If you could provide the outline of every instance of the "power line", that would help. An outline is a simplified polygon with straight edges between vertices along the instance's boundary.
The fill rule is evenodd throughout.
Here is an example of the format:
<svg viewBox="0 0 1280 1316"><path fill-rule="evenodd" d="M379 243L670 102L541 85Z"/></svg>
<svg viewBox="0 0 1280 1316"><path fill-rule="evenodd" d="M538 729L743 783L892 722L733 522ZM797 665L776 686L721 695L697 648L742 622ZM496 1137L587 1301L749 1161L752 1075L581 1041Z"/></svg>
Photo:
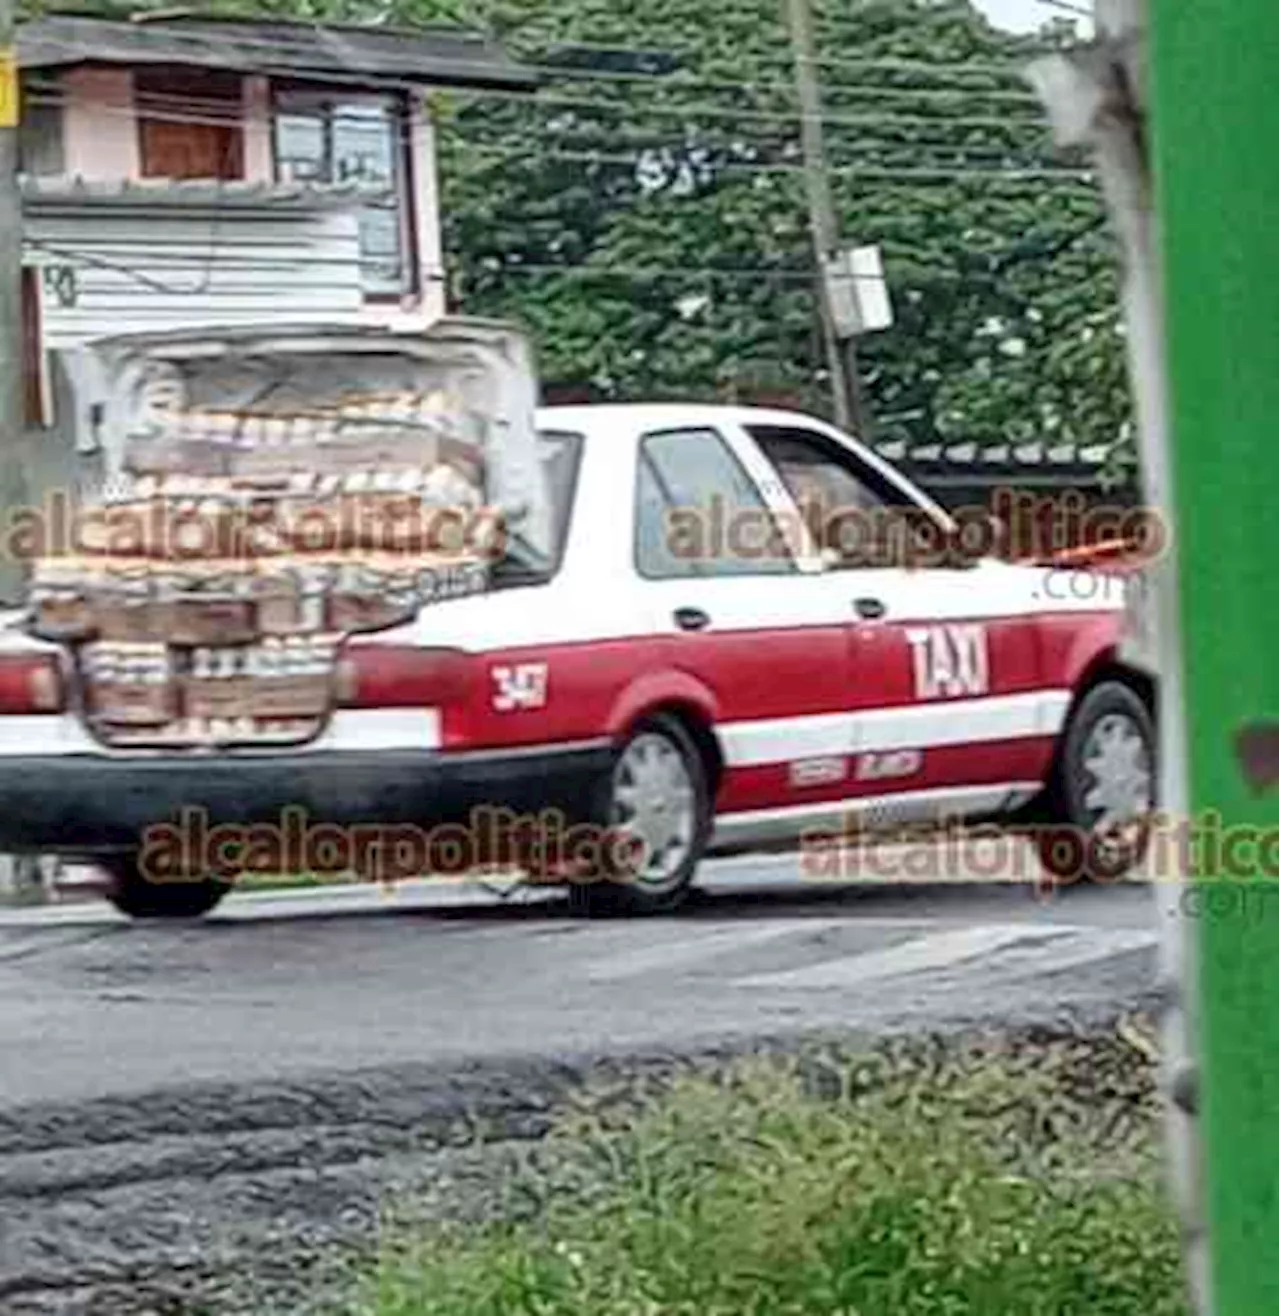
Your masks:
<svg viewBox="0 0 1280 1316"><path fill-rule="evenodd" d="M1068 3L1068 0L1036 0L1041 5L1072 14L1073 16L1085 18L1092 20L1094 16L1090 10Z"/></svg>
<svg viewBox="0 0 1280 1316"><path fill-rule="evenodd" d="M1058 178L1085 181L1093 178L1092 170L1059 167L996 169L956 167L908 167L896 168L855 165L835 165L828 170L832 175L853 174L870 177L898 178L933 177L947 178L968 177L1033 179L1038 178ZM646 161L640 156L614 154L609 152L544 150L535 148L532 152L523 153L520 157L598 164L622 164L638 167L661 162ZM796 174L804 167L798 163L761 164L746 162L716 162L706 164L707 169L765 174ZM513 155L511 148L469 144L462 149L475 154L495 154L508 159Z"/></svg>
<svg viewBox="0 0 1280 1316"><path fill-rule="evenodd" d="M467 272L474 278L477 272L496 275L513 274L578 278L610 277L642 280L740 280L754 282L775 280L810 284L813 278L812 269L772 268L725 268L709 266L691 266L573 265L519 261L486 266L481 259L478 270L472 269Z"/></svg>
<svg viewBox="0 0 1280 1316"><path fill-rule="evenodd" d="M661 74L568 68L551 65L525 65L536 72L545 72L559 79L642 84L664 90L691 87L753 92L768 91L794 95L794 86L784 81L731 80L701 77L684 70ZM979 97L997 102L1008 102L1040 107L1041 103L1035 93L983 88L915 87L875 84L855 84L824 81L826 91L905 98ZM814 62L825 63L820 57Z"/></svg>
<svg viewBox="0 0 1280 1316"><path fill-rule="evenodd" d="M1092 171L1064 166L1009 164L1002 168L950 164L895 167L846 163L833 165L830 171L834 176L862 171L869 177L893 178L954 177L996 177L1090 179ZM535 146L518 157L592 164L625 164L636 168L660 165L662 152L679 153L695 149L737 149L766 144L749 141L692 143L688 141L658 142L633 155L594 150L551 149ZM860 144L867 150L881 152L930 150L1005 159L1024 146L983 143L863 140ZM729 160L686 161L691 168L723 171L783 174L800 171L800 163ZM159 121L210 126L227 126L243 122L236 117L192 115L165 110L150 115ZM517 157L513 147L466 141L457 145L462 154L497 155L507 158ZM411 141L409 132L389 124L385 128L400 147ZM892 125L906 121L894 116L862 116L870 124ZM61 104L56 98L30 97L33 104ZM130 110L104 106L101 112L122 115L131 114ZM941 125L946 121L927 120Z"/></svg>
<svg viewBox="0 0 1280 1316"><path fill-rule="evenodd" d="M460 97L475 100L518 100L524 105L547 105L586 108L617 113L623 112L640 116L716 119L738 122L794 122L798 116L795 110L780 111L738 110L721 105L705 104L675 106L647 105L640 107L624 102L609 102L591 98L541 95L531 98L524 94L499 91L465 89L456 93ZM864 126L879 123L941 127L1032 127L1048 136L1048 126L1040 116L1018 120L1008 116L949 116L898 114L856 114L836 113L823 115L823 122L829 125Z"/></svg>
<svg viewBox="0 0 1280 1316"><path fill-rule="evenodd" d="M1036 149L1032 141L1003 143L995 141L968 142L947 136L924 135L915 120L910 140L859 137L859 149L882 154L925 151L970 160L1004 161L1004 168L1022 171L1041 169L1049 176L1061 170L1055 166L1034 164L1016 158L1020 153ZM611 133L613 141L633 146L649 155L633 157L637 164L652 163L656 155L700 150L714 151L785 150L795 141L749 138L664 141L651 141L646 133ZM242 121L237 115L197 114L153 105L148 116L158 121L222 127L239 125ZM699 167L722 169L791 169L786 162L740 160L692 162ZM412 129L388 119L376 127L378 135L402 148L412 144ZM907 121L901 116L858 116L872 126L892 127ZM39 94L28 98L35 105L61 105L67 102L64 97ZM480 153L510 149L482 143L466 142L460 149ZM593 160L627 163L624 158L591 149ZM124 107L102 107L101 113L132 117L132 112ZM930 119L922 122L943 130L947 121ZM934 162L933 168L958 167L953 159L942 164ZM566 148L559 150L559 158L572 159L574 153ZM556 135L560 142L574 134L562 131ZM543 158L552 158L544 148L536 148ZM716 117L733 118L741 117L726 113ZM583 125L580 136L587 133L590 125ZM791 117L782 120L791 127Z"/></svg>
<svg viewBox="0 0 1280 1316"><path fill-rule="evenodd" d="M819 54L816 60L818 64L877 69L888 71L913 71L942 77L962 73L987 76L1003 76L1012 80L1021 80L1021 62L1012 60L1006 63L975 61L933 61L881 56L857 57L832 57ZM575 41L557 44L551 49L544 48L540 57L544 59L554 51L579 51L609 55L625 54L641 58L705 60L709 52L689 47L668 47L660 48L628 47L605 43ZM785 64L785 57L780 54L778 63Z"/></svg>
<svg viewBox="0 0 1280 1316"><path fill-rule="evenodd" d="M714 121L796 124L799 115L796 109L772 111L740 110L717 104L642 106L585 97L568 97L467 89L454 93L468 100L501 100L518 102L523 108L536 107L582 108L610 114L626 113L640 117L692 118ZM896 113L823 114L823 123L834 126L873 126L880 125L928 128L984 127L1002 129L1031 129L1048 140L1048 126L1040 117L919 115ZM177 96L157 97L149 99L138 116L160 121L212 126L240 126L245 121L239 110L196 112L185 112L185 98ZM28 98L30 103L61 108L73 102L65 93L37 91ZM94 113L136 117L132 107L100 106ZM175 109L167 107L177 101Z"/></svg>
<svg viewBox="0 0 1280 1316"><path fill-rule="evenodd" d="M813 268L797 266L661 265L597 262L590 257L578 264L480 256L467 258L468 273L501 276L508 274L577 278L619 277L640 280L651 279L773 281L808 283L813 279ZM199 290L167 283L145 272L136 262L112 258L96 247L28 238L25 245L71 260L78 260L112 272L124 273L155 290L168 294L194 295ZM1051 243L1018 243L994 259L993 266L998 272L1029 259L1049 260L1099 227L1098 219L1094 219ZM361 264L360 256L338 257L310 255L288 261L233 256L218 262L218 267L254 270L266 267L299 269L334 266L350 269ZM149 251L147 264L178 270L194 262L174 255L158 258ZM427 274L428 281L441 282L443 274ZM877 279L872 275L852 275L856 278Z"/></svg>

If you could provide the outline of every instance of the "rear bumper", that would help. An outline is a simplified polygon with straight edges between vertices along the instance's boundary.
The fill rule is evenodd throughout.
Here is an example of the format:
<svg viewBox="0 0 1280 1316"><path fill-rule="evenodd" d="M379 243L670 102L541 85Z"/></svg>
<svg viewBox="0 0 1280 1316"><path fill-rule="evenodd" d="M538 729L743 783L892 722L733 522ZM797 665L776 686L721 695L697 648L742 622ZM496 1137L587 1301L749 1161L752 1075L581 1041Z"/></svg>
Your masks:
<svg viewBox="0 0 1280 1316"><path fill-rule="evenodd" d="M564 825L590 822L596 788L613 761L610 742L602 740L560 746L451 753L415 750L336 751L278 755L126 758L86 754L0 756L0 851L52 851L69 855L137 848L154 828L262 824L279 827L284 819L350 828L363 824L406 825L428 829L446 824L473 825L478 817L534 818L551 810Z"/></svg>

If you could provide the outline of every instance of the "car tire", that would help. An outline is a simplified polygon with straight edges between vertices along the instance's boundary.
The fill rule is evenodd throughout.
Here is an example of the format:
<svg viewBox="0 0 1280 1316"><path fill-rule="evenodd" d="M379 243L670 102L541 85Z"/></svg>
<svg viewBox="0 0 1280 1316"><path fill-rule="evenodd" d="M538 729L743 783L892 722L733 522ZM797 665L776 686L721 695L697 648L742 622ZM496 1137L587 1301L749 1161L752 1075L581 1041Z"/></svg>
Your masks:
<svg viewBox="0 0 1280 1316"><path fill-rule="evenodd" d="M1053 883L1064 886L1081 878L1095 882L1114 882L1133 870L1144 857L1150 837L1150 819L1155 808L1157 779L1155 726L1150 710L1134 689L1117 680L1104 680L1088 690L1075 706L1058 747L1046 798L1045 822L1035 828L1036 847L1040 862Z"/></svg>
<svg viewBox="0 0 1280 1316"><path fill-rule="evenodd" d="M613 836L631 840L639 847L630 863L601 862L570 880L569 899L572 912L590 917L657 914L672 911L685 901L711 831L711 802L706 767L698 749L681 720L668 714L655 714L634 726L617 752L609 777L600 786L595 815L602 827L604 843L598 848L603 854Z"/></svg>
<svg viewBox="0 0 1280 1316"><path fill-rule="evenodd" d="M156 880L142 873L134 853L109 857L99 861L109 879L105 894L109 902L122 913L137 919L185 919L198 918L211 911L230 890L231 883L210 877Z"/></svg>

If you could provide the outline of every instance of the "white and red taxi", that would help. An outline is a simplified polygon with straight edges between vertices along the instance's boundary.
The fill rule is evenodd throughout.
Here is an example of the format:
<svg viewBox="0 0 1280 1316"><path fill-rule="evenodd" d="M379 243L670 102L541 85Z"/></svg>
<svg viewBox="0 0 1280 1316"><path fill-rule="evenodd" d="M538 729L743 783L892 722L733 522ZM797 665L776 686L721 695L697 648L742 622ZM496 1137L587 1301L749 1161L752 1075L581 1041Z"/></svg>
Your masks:
<svg viewBox="0 0 1280 1316"><path fill-rule="evenodd" d="M0 641L0 848L97 857L115 877L114 901L134 915L192 915L210 908L231 884L207 846L224 857L257 828L303 825L308 866L359 866L339 837L381 826L381 858L396 849L398 871L485 862L495 823L542 878L568 878L573 901L585 909L648 912L676 906L707 849L775 843L817 829L894 825L944 819L1040 816L1066 826L1044 852L1063 870L1083 861L1063 839L1069 829L1107 842L1085 850L1087 864L1112 873L1134 858L1124 836L1152 807L1154 743L1150 681L1117 657L1124 594L1101 577L1085 589L1045 569L967 553L866 557L867 528L908 520L952 544L956 524L897 471L828 424L790 411L695 405L619 405L543 408L537 422L555 522L553 559L542 569L500 563L488 592L433 603L406 625L349 639L334 708L320 737L289 752L154 754L104 747L77 714L40 689L29 639ZM201 820L193 880L163 884L140 877L139 839L193 816ZM529 819L574 830L567 851L530 841Z"/></svg>

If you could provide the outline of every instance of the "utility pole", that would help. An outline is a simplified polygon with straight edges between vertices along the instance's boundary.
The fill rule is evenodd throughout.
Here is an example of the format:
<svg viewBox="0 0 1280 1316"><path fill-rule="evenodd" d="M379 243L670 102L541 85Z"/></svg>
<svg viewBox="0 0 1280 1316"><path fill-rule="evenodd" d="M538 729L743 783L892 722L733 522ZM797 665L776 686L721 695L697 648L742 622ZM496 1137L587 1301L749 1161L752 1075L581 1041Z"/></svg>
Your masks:
<svg viewBox="0 0 1280 1316"><path fill-rule="evenodd" d="M19 85L16 46L16 18L13 0L0 0L0 515L6 520L13 504L23 502L22 439L26 424L23 361L23 326L21 284L22 218L18 176ZM41 899L44 893L39 863L31 857L0 855L0 894L21 899ZM8 597L17 587L20 577L16 564L0 556L0 609L14 601Z"/></svg>
<svg viewBox="0 0 1280 1316"><path fill-rule="evenodd" d="M20 93L16 38L15 0L0 0L0 610L17 606L23 583L22 565L7 554L7 532L13 513L27 502L26 441L26 394L24 384L24 324L22 290L22 209L19 185L19 141Z"/></svg>
<svg viewBox="0 0 1280 1316"><path fill-rule="evenodd" d="M18 176L19 89L16 44L16 21L14 0L0 0L0 455L12 452L25 425L22 349L21 267L22 221ZM4 482L0 476L0 490Z"/></svg>
<svg viewBox="0 0 1280 1316"><path fill-rule="evenodd" d="M1225 845L1153 846L1151 875L1162 933L1162 1044L1171 1180L1181 1209L1186 1273L1199 1316L1246 1316L1277 1311L1277 902L1280 896L1274 861L1277 762L1276 639L1276 449L1269 446L1276 420L1275 191L1257 183L1273 165L1269 141L1256 129L1275 92L1275 14L1262 6L1161 5L1145 0L1095 0L1096 38L1083 47L1041 59L1027 70L1048 108L1060 144L1091 146L1125 263L1122 297L1145 502L1175 531L1146 573L1152 587L1147 608L1140 597L1130 655L1158 679L1160 748L1157 833L1271 837L1245 856Z"/></svg>
<svg viewBox="0 0 1280 1316"><path fill-rule="evenodd" d="M797 92L801 111L800 124L804 174L815 262L817 269L819 307L837 423L865 441L870 438L870 424L859 381L855 337L839 338L825 270L827 261L839 252L840 236L827 170L823 136L821 93L812 24L811 0L786 0L787 18L791 36Z"/></svg>
<svg viewBox="0 0 1280 1316"><path fill-rule="evenodd" d="M1192 820L1216 819L1225 835L1276 836L1277 698L1276 448L1269 446L1277 418L1276 189L1258 184L1275 159L1260 125L1275 103L1276 11L1262 2L1218 7L1100 0L1095 6L1099 33L1128 43L1125 84L1151 87L1150 105L1133 130L1151 153L1145 159L1155 264L1152 301L1161 315L1153 358L1162 369L1161 428L1143 436L1142 460L1163 474L1148 498L1172 516L1174 535L1156 578L1155 629L1171 763L1162 774L1162 807ZM1169 1095L1194 1135L1200 1194L1189 1215L1189 1271L1200 1283L1200 1310L1218 1316L1277 1311L1277 972L1280 949L1276 912L1280 894L1272 842L1241 864L1206 852L1188 864L1189 898L1165 932L1181 923L1185 970L1177 981L1193 1046L1193 1062ZM1142 348L1130 323L1130 351ZM1113 95L1099 117L1115 114ZM1220 441L1232 434L1229 457Z"/></svg>

